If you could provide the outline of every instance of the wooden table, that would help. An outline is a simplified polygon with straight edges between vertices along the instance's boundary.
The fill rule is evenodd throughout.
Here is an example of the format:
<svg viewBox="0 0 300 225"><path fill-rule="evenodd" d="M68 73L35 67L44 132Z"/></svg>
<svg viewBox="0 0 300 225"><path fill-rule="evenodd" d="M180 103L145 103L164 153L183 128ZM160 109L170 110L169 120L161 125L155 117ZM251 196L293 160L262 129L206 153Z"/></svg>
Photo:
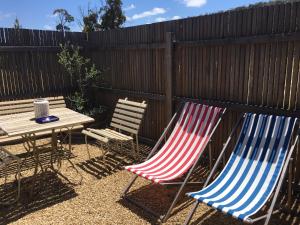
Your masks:
<svg viewBox="0 0 300 225"><path fill-rule="evenodd" d="M62 159L58 158L53 158L60 154L55 154L59 151L57 139L57 135L60 131L64 132L69 131L74 127L80 125L93 122L94 119L69 109L65 108L50 109L50 115L58 116L59 121L43 124L39 124L35 122L34 116L34 112L13 114L11 115L0 116L0 128L10 137L21 136L23 140L23 144L27 152L32 152L35 160L35 168L34 175L38 174L39 166L43 172L43 168L39 160L39 153L38 148L36 144L36 134L47 131L51 131L51 147L52 151L51 156L51 164L50 169L57 173L63 177L68 180L68 179L61 174L58 169L54 169L54 161L59 161ZM75 169L75 167L68 158L68 160L72 165Z"/></svg>

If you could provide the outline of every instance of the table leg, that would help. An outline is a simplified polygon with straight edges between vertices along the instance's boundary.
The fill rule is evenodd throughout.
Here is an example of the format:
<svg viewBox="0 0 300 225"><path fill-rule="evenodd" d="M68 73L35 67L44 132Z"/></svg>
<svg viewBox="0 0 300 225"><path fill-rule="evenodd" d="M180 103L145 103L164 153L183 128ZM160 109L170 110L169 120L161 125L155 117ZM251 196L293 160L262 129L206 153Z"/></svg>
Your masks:
<svg viewBox="0 0 300 225"><path fill-rule="evenodd" d="M60 170L62 162L62 158L64 155L64 150L62 144L59 148L58 146L58 142L57 135L55 132L55 130L52 130L52 139L51 141L52 145L51 164L51 168L53 171L64 179L71 184L77 184L75 183L70 181L69 178L68 178L60 172ZM80 180L78 184L81 184L83 178L69 157L67 157L66 160L70 165L70 167L76 171L76 173L80 175ZM57 163L57 170L54 165L56 163ZM55 158L55 159L52 158L56 157ZM55 162L56 160L57 162Z"/></svg>
<svg viewBox="0 0 300 225"><path fill-rule="evenodd" d="M38 148L36 144L36 138L35 134L27 134L22 136L23 142L23 147L24 145L26 152L29 154L31 151L34 159L34 176L38 174L39 170L39 166L42 172L44 172L44 171L43 167L39 159L39 152ZM27 158L26 156L21 165L22 167L24 163L26 163Z"/></svg>
<svg viewBox="0 0 300 225"><path fill-rule="evenodd" d="M44 172L44 169L41 162L40 161L39 150L36 143L36 138L35 134L27 134L22 136L23 144L24 147L27 153L28 154L32 153L34 162L34 172L32 178L32 182L30 185L30 194L29 192L30 197L33 197L35 194L35 189L37 182L38 184L37 176L39 172ZM26 162L28 158L27 155L20 165L20 171L22 170L22 166L28 162ZM19 177L21 174L20 172ZM40 171L39 169L40 166Z"/></svg>

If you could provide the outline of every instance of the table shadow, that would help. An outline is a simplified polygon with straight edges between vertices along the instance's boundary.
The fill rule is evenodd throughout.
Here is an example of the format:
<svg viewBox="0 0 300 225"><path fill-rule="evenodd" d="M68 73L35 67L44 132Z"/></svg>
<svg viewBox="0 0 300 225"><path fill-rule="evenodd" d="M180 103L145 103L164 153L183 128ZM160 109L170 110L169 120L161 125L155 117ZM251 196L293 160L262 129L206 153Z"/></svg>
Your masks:
<svg viewBox="0 0 300 225"><path fill-rule="evenodd" d="M71 186L64 183L62 181L55 173L49 172L39 173L36 177L30 177L22 178L21 183L21 194L18 202L10 205L0 205L0 224L7 224L17 220L31 213L71 199L77 196L77 194ZM12 188L0 191L0 201L6 201L11 198L15 197L16 191L16 183L14 182L13 184L9 184Z"/></svg>

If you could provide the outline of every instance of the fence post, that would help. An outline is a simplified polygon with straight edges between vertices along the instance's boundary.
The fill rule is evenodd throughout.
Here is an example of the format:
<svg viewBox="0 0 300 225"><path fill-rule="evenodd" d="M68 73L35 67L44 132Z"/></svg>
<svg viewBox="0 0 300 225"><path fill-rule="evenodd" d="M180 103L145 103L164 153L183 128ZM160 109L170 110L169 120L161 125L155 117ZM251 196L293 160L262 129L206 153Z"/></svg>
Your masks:
<svg viewBox="0 0 300 225"><path fill-rule="evenodd" d="M168 32L166 33L165 46L165 59L166 73L165 88L166 100L165 104L166 112L166 121L168 121L172 118L173 110L173 100L172 102L173 94L173 46L174 36L172 32Z"/></svg>

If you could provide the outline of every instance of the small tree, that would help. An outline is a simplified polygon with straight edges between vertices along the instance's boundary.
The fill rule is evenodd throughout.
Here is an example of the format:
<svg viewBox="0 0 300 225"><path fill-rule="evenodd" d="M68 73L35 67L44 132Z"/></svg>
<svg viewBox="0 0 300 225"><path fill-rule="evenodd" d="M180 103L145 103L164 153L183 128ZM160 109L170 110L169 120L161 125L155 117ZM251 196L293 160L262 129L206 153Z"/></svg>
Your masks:
<svg viewBox="0 0 300 225"><path fill-rule="evenodd" d="M80 22L80 24L82 27L82 31L85 32L91 32L100 30L101 27L99 23L99 10L95 9L92 9L88 8L87 16L84 11L84 10L81 9L82 22Z"/></svg>
<svg viewBox="0 0 300 225"><path fill-rule="evenodd" d="M70 30L69 24L73 22L74 21L74 17L68 13L68 11L64 9L56 9L53 11L53 15L57 15L58 17L57 25L56 26L56 30L63 32L67 31L71 31Z"/></svg>
<svg viewBox="0 0 300 225"><path fill-rule="evenodd" d="M61 51L58 55L58 62L63 65L72 80L76 80L77 85L79 90L74 93L67 98L70 100L71 106L76 111L92 116L96 115L97 113L101 113L105 108L102 106L95 108L91 102L89 102L89 92L92 86L103 85L104 83L104 71L100 70L96 68L95 64L91 63L90 59L81 56L79 47L74 46L72 45L66 44L61 46Z"/></svg>
<svg viewBox="0 0 300 225"><path fill-rule="evenodd" d="M102 31L103 30L108 30L113 29L120 28L122 24L124 24L126 20L126 18L122 10L122 0L106 0L106 4L100 9L100 13L101 23L100 23Z"/></svg>
<svg viewBox="0 0 300 225"><path fill-rule="evenodd" d="M16 16L14 23L14 29L21 29L21 26L19 22L19 20Z"/></svg>

